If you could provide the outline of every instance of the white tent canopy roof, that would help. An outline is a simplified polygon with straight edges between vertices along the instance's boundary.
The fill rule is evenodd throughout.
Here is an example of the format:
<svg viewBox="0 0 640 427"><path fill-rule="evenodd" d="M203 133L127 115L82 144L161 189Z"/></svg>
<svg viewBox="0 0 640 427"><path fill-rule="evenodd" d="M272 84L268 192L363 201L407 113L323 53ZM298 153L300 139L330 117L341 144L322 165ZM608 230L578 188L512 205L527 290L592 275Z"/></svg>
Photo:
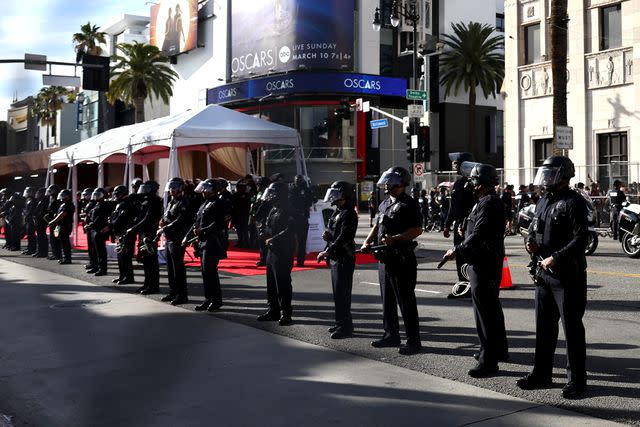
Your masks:
<svg viewBox="0 0 640 427"><path fill-rule="evenodd" d="M209 105L204 107L133 125L112 129L83 141L51 155L51 166L92 161L97 163L108 162L124 162L130 152L136 163L147 163L158 158L169 158L169 149L174 148L178 151L183 150L212 150L216 148L233 146L253 149L264 145L281 145L299 148L298 132L294 129L263 120L217 105Z"/></svg>

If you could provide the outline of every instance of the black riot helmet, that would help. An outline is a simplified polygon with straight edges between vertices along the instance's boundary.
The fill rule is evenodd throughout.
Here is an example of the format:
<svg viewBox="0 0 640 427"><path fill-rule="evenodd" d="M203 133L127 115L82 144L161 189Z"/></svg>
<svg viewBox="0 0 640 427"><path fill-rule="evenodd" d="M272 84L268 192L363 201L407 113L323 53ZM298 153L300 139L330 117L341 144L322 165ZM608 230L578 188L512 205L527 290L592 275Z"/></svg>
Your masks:
<svg viewBox="0 0 640 427"><path fill-rule="evenodd" d="M97 188L92 192L91 199L91 200L98 201L103 200L105 196L106 193L104 189L102 188Z"/></svg>
<svg viewBox="0 0 640 427"><path fill-rule="evenodd" d="M199 183L194 190L195 193L202 193L205 197L209 195L217 193L219 190L219 186L214 179L209 178Z"/></svg>
<svg viewBox="0 0 640 427"><path fill-rule="evenodd" d="M285 182L279 181L271 183L262 196L262 200L273 203L275 205L282 205L288 203L288 186Z"/></svg>
<svg viewBox="0 0 640 427"><path fill-rule="evenodd" d="M614 188L618 189L618 188L622 186L622 182L619 180L617 179L613 181L613 184Z"/></svg>
<svg viewBox="0 0 640 427"><path fill-rule="evenodd" d="M22 196L26 198L33 198L35 194L35 188L30 186L29 186L24 189L23 194Z"/></svg>
<svg viewBox="0 0 640 427"><path fill-rule="evenodd" d="M36 199L40 199L44 197L46 193L46 188L42 187L41 187L37 189L35 193L35 197Z"/></svg>
<svg viewBox="0 0 640 427"><path fill-rule="evenodd" d="M449 158L452 163L452 169L456 170L457 173L461 174L461 167L464 162L473 162L473 154L466 152L453 152L448 154Z"/></svg>
<svg viewBox="0 0 640 427"><path fill-rule="evenodd" d="M170 180L167 183L165 187L165 192L169 192L174 191L182 192L184 191L185 183L183 179L179 177L175 177Z"/></svg>
<svg viewBox="0 0 640 427"><path fill-rule="evenodd" d="M58 195L58 200L65 202L71 199L72 195L71 191L67 189L64 189L60 191Z"/></svg>
<svg viewBox="0 0 640 427"><path fill-rule="evenodd" d="M94 189L92 188L86 188L82 191L81 196L82 198L86 200L90 200Z"/></svg>
<svg viewBox="0 0 640 427"><path fill-rule="evenodd" d="M13 203L17 203L22 199L22 195L20 193L16 192L12 193L9 199L9 201Z"/></svg>
<svg viewBox="0 0 640 427"><path fill-rule="evenodd" d="M499 181L497 172L494 166L487 164L478 163L474 167L471 172L469 178L474 186L480 185L490 187L495 187Z"/></svg>
<svg viewBox="0 0 640 427"><path fill-rule="evenodd" d="M122 185L119 185L114 188L112 193L114 198L118 200L128 195L128 191L126 186Z"/></svg>
<svg viewBox="0 0 640 427"><path fill-rule="evenodd" d="M353 185L348 182L344 181L335 181L330 187L327 191L324 198L324 202L328 202L334 205L337 201L342 200L349 201L352 199L353 191Z"/></svg>
<svg viewBox="0 0 640 427"><path fill-rule="evenodd" d="M214 180L218 189L218 191L222 191L228 188L229 183L228 182L226 179L219 177L218 178L214 178Z"/></svg>
<svg viewBox="0 0 640 427"><path fill-rule="evenodd" d="M143 179L137 177L132 180L130 185L131 187L131 193L138 193L138 191L140 187L143 183Z"/></svg>
<svg viewBox="0 0 640 427"><path fill-rule="evenodd" d="M534 180L534 184L540 187L544 187L547 191L553 191L557 188L558 184L565 180L568 183L571 178L575 176L575 168L573 162L568 157L562 156L551 156L546 159L543 164L538 170Z"/></svg>
<svg viewBox="0 0 640 427"><path fill-rule="evenodd" d="M376 186L384 187L387 192L389 187L392 188L398 186L408 186L411 181L411 176L409 172L404 168L397 166L396 167L392 167L385 171L378 181Z"/></svg>
<svg viewBox="0 0 640 427"><path fill-rule="evenodd" d="M47 189L46 194L47 192L47 195L56 197L60 191L60 187L59 186L55 184L51 184Z"/></svg>
<svg viewBox="0 0 640 427"><path fill-rule="evenodd" d="M137 193L143 195L151 195L156 194L159 188L159 184L155 181L151 180L148 180L143 183L138 189Z"/></svg>

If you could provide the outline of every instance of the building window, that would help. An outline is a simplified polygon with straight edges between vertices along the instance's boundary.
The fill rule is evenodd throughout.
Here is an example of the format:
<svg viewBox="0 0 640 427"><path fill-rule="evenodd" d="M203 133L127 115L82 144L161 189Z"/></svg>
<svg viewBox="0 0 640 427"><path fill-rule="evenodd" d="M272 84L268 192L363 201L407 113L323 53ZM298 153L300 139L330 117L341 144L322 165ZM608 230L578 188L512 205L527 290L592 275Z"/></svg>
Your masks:
<svg viewBox="0 0 640 427"><path fill-rule="evenodd" d="M541 56L540 43L540 24L526 26L524 30L525 34L525 64L531 64L539 61Z"/></svg>
<svg viewBox="0 0 640 427"><path fill-rule="evenodd" d="M622 47L621 13L621 4L609 6L600 9L600 50L604 50Z"/></svg>
<svg viewBox="0 0 640 427"><path fill-rule="evenodd" d="M628 179L628 141L626 132L614 132L616 133L598 134L598 155L599 171L598 178L601 188L605 189L610 187L610 183L615 179L619 179L626 183Z"/></svg>
<svg viewBox="0 0 640 427"><path fill-rule="evenodd" d="M546 139L540 139L534 140L534 166L537 167L541 166L546 159L552 154L552 138Z"/></svg>
<svg viewBox="0 0 640 427"><path fill-rule="evenodd" d="M496 23L495 27L496 31L500 32L504 32L504 14L502 13L496 13Z"/></svg>

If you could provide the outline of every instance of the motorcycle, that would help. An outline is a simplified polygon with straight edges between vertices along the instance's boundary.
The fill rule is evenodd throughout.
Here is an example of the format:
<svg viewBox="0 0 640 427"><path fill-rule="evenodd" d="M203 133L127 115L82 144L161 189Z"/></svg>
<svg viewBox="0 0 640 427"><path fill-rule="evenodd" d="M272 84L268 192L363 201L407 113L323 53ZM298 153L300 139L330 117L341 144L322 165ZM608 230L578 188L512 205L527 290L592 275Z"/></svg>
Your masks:
<svg viewBox="0 0 640 427"><path fill-rule="evenodd" d="M640 257L640 204L625 204L620 212L619 225L619 238L621 242L623 250L628 257L632 258L636 258Z"/></svg>

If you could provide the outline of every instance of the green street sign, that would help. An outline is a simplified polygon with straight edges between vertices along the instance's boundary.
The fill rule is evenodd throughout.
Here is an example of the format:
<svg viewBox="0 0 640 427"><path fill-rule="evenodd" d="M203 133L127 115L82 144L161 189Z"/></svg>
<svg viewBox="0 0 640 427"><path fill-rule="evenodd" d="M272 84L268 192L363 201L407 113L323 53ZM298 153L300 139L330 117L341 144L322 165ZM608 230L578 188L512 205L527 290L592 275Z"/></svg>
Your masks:
<svg viewBox="0 0 640 427"><path fill-rule="evenodd" d="M407 89L406 92L406 99L413 100L417 100L424 101L428 100L428 93L427 91L417 90Z"/></svg>

